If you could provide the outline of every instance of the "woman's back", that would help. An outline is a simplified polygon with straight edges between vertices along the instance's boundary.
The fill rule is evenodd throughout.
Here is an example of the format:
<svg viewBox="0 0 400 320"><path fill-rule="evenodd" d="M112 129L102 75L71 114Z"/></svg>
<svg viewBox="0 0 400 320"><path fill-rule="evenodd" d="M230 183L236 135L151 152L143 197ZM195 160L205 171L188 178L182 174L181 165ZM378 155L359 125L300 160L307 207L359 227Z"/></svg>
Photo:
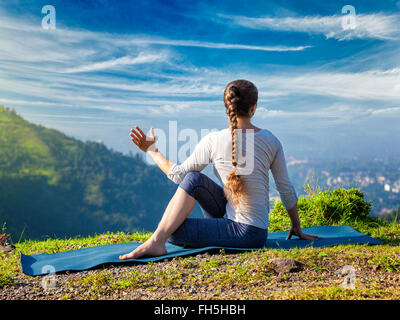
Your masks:
<svg viewBox="0 0 400 320"><path fill-rule="evenodd" d="M268 229L269 199L269 170L271 169L275 179L283 200L289 209L296 203L297 197L294 189L288 177L282 147L279 141L269 130L262 129L256 132L241 133L241 131L237 130L238 158L238 162L237 171L243 182L245 191L242 203L241 202L235 211L231 202L229 199L226 210L227 217L231 220L256 226L264 229ZM218 132L212 133L210 139L213 147L212 160L214 172L224 186L225 184L227 175L232 171L233 167L231 163L232 143L231 134L229 129L225 129Z"/></svg>
<svg viewBox="0 0 400 320"><path fill-rule="evenodd" d="M226 217L231 220L255 226L264 229L268 229L269 199L269 170L271 169L275 181L285 207L289 210L297 201L297 196L288 176L283 150L280 142L269 130L263 129L255 132L251 130L241 134L240 129L236 133L238 162L236 169L243 182L244 188L244 196L241 202L234 211L232 202L229 198L226 209ZM209 163L213 164L214 172L221 184L225 186L229 173L233 171L232 158L232 137L229 129L225 129L210 133L201 140L190 157L182 165L176 165L170 170L168 177L178 184L188 171L201 171Z"/></svg>

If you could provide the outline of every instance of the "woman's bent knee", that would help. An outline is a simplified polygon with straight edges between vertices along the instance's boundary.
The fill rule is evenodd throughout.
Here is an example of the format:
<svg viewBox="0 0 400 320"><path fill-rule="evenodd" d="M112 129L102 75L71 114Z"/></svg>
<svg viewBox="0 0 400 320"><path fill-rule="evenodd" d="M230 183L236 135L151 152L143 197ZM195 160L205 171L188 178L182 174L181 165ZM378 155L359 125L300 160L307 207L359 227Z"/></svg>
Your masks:
<svg viewBox="0 0 400 320"><path fill-rule="evenodd" d="M186 191L189 195L193 196L193 192L195 189L203 184L203 180L201 172L191 171L187 173L182 181L179 185L182 189Z"/></svg>

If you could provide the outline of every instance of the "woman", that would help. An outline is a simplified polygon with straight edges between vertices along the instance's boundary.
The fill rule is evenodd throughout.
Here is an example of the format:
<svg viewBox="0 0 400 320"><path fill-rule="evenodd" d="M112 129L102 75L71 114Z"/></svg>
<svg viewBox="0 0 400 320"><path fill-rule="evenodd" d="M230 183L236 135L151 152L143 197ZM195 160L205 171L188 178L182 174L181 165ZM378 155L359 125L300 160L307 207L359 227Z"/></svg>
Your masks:
<svg viewBox="0 0 400 320"><path fill-rule="evenodd" d="M173 181L180 185L170 201L156 230L148 240L130 253L120 256L121 260L137 258L144 256L159 256L167 253L165 245L166 241L180 246L201 247L210 246L256 248L263 247L267 237L269 206L269 170L271 170L283 203L290 217L292 224L287 239L295 235L301 239L316 240L316 236L304 234L301 230L297 206L297 195L289 179L282 146L279 141L270 131L256 127L250 122L256 111L259 90L248 80L237 80L228 84L224 92L224 102L229 121L230 128L208 134L199 142L194 151L181 165L174 164L163 156L156 147L153 127L150 133L150 138L146 136L139 127L131 130L132 141L143 151L148 153L164 173ZM238 163L238 152L245 148L239 144L238 131L246 138L246 133L254 133L253 149L250 153L253 158L253 167L250 173L240 174L242 169ZM209 163L213 163L214 171L225 188L221 187L201 172ZM206 218L202 219L188 218L194 207L197 200ZM232 157L225 155L227 149L232 151Z"/></svg>

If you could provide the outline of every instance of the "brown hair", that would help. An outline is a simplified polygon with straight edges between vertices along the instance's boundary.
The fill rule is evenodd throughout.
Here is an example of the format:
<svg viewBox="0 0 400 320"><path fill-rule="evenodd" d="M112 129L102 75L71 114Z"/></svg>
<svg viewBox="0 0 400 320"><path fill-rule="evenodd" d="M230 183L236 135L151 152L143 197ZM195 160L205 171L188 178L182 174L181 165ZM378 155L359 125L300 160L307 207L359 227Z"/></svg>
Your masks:
<svg viewBox="0 0 400 320"><path fill-rule="evenodd" d="M252 82L245 80L236 80L229 83L226 87L224 93L224 103L228 117L232 136L232 164L234 168L232 172L227 177L227 181L224 187L224 191L227 199L232 198L233 205L236 207L243 197L244 193L244 185L240 175L239 176L236 170L237 165L236 148L237 150L236 141L236 131L238 123L237 118L242 116L244 117L249 116L250 108L256 104L258 99L258 91L256 87Z"/></svg>

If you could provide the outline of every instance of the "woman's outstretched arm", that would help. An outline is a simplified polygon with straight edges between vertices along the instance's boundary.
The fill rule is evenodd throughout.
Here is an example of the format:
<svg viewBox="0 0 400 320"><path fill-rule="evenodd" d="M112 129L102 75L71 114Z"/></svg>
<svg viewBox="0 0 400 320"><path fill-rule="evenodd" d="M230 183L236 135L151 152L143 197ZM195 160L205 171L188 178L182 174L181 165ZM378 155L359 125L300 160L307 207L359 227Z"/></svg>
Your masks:
<svg viewBox="0 0 400 320"><path fill-rule="evenodd" d="M162 170L167 176L170 169L174 164L174 163L167 159L162 153L158 151L158 149L153 150L155 151L151 150L147 151L147 152L152 158L156 163L161 170Z"/></svg>
<svg viewBox="0 0 400 320"><path fill-rule="evenodd" d="M181 182L186 174L191 171L201 172L211 161L210 134L203 137L195 147L193 152L191 154L182 164L178 165L167 159L158 149L155 144L156 140L154 134L154 129L151 128L149 136L146 136L140 128L136 126L136 130L132 128L130 135L133 142L143 151L148 153L160 168L167 176L171 180L177 184Z"/></svg>

